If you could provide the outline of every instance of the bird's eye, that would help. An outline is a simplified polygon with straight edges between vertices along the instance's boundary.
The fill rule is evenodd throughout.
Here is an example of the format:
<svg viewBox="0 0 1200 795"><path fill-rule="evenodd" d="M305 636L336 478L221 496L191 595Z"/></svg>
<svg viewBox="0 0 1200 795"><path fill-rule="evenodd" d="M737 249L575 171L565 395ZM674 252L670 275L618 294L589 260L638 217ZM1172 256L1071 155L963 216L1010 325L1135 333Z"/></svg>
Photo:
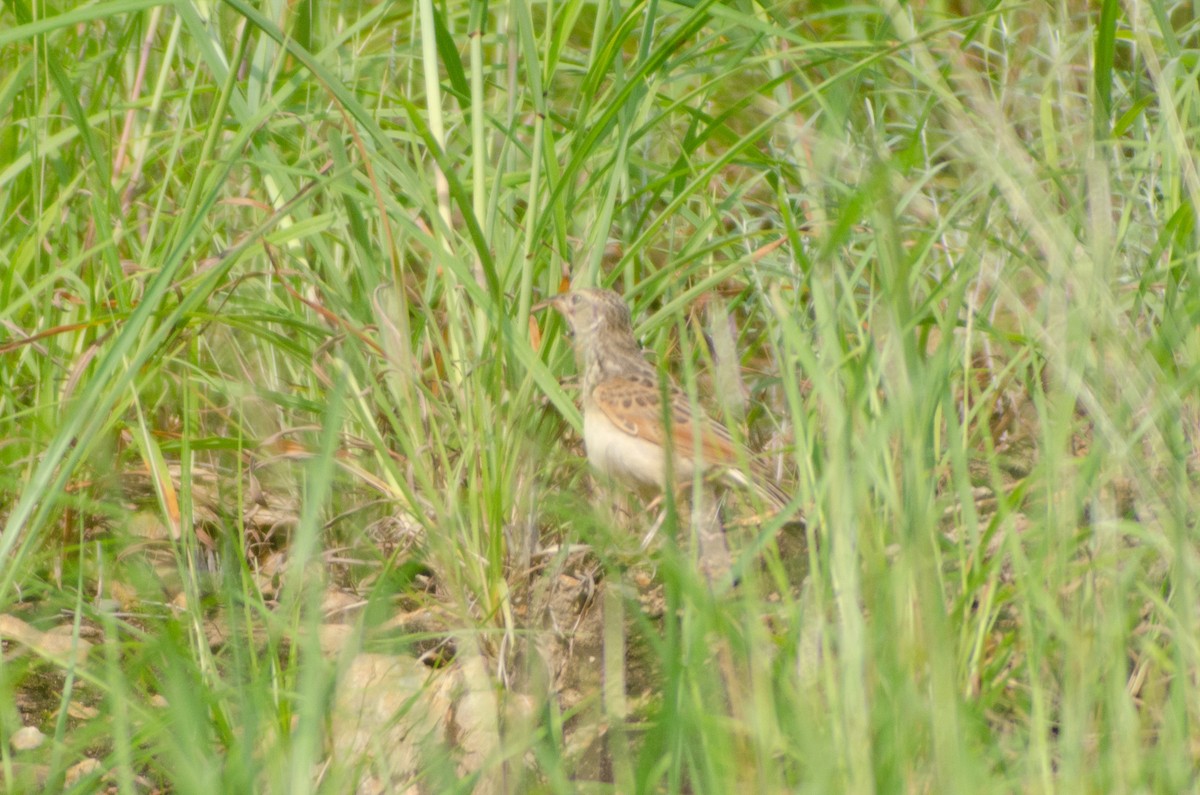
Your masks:
<svg viewBox="0 0 1200 795"><path fill-rule="evenodd" d="M581 297L579 294L572 294L570 297L570 302L572 306L576 306L580 303Z"/></svg>

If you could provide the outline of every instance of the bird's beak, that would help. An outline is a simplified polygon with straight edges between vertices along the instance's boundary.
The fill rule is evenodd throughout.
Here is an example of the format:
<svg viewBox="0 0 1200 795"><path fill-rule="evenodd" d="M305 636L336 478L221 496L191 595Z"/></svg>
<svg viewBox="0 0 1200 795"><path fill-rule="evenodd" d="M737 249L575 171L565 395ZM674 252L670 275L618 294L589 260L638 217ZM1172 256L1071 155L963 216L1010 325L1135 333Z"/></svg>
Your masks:
<svg viewBox="0 0 1200 795"><path fill-rule="evenodd" d="M569 293L559 293L531 307L531 312L539 311L547 307L551 307L557 310L564 317L566 329L565 333L567 337L574 337L571 318L567 310L566 299Z"/></svg>
<svg viewBox="0 0 1200 795"><path fill-rule="evenodd" d="M536 304L531 307L530 312L536 312L541 311L548 307L552 307L558 309L561 302L566 294L564 293L560 293Z"/></svg>

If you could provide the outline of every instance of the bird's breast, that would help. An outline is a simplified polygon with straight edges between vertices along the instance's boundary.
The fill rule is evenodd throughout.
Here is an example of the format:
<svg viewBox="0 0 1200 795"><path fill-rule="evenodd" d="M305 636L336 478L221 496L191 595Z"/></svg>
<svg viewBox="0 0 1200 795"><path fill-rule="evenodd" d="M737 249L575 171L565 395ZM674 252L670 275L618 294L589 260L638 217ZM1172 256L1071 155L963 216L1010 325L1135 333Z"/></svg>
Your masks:
<svg viewBox="0 0 1200 795"><path fill-rule="evenodd" d="M583 417L583 436L589 462L604 477L662 489L665 483L665 456L663 448L657 443L632 435L618 427L597 406L584 406ZM674 475L676 479L691 477L691 468L686 460L676 456Z"/></svg>

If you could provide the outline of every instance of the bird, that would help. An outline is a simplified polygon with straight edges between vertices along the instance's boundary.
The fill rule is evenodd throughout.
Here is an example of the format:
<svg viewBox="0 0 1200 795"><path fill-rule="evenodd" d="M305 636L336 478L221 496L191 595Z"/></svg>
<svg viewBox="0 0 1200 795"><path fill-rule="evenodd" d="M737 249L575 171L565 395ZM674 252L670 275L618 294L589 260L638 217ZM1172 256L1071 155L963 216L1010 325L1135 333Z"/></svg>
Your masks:
<svg viewBox="0 0 1200 795"><path fill-rule="evenodd" d="M538 306L551 306L564 317L572 337L580 371L584 445L590 465L607 479L629 484L642 491L667 489L669 471L677 484L690 484L698 467L705 476L718 467L731 481L758 492L774 511L782 512L790 500L768 474L740 451L727 428L698 409L694 412L690 397L665 374L661 378L653 364L648 361L634 333L630 310L619 294L607 288L580 288L555 295ZM668 468L667 449L673 454Z"/></svg>

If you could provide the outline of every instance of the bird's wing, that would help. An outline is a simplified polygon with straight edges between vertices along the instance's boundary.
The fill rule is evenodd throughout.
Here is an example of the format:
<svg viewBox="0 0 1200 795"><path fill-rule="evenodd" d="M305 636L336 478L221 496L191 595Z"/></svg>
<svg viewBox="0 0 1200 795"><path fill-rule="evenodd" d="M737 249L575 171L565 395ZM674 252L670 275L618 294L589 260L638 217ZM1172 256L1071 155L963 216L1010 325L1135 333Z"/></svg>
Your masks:
<svg viewBox="0 0 1200 795"><path fill-rule="evenodd" d="M661 389L649 381L618 378L607 379L592 390L591 399L617 427L633 436L666 446L666 431L669 430L674 454L690 458L695 455L695 433L700 432L700 451L705 464L734 464L737 460L735 448L727 429L701 414L694 419L687 398L679 390L671 388L668 421L665 425Z"/></svg>
<svg viewBox="0 0 1200 795"><path fill-rule="evenodd" d="M665 427L661 388L648 378L608 378L593 389L590 398L616 427L631 435L666 447L665 428L669 428L674 454L691 459L695 454L695 433L701 433L700 450L705 467L719 465L733 481L756 490L777 509L783 509L790 500L759 463L750 461L750 474L740 471L741 461L730 433L726 427L701 413L694 420L688 396L676 387L669 386L670 405L669 422Z"/></svg>

